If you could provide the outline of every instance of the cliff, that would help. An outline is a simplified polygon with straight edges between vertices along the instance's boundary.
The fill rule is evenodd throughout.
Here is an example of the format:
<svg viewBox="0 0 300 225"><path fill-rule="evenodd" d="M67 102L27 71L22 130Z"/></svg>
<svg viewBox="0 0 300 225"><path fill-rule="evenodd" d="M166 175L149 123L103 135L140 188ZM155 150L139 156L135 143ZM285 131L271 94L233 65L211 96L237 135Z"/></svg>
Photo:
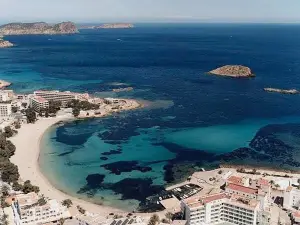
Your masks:
<svg viewBox="0 0 300 225"><path fill-rule="evenodd" d="M13 23L7 24L0 26L0 35L16 35L37 34L69 34L78 33L78 31L74 23L70 22L64 22L53 25L50 25L46 23L42 22L38 22L36 23Z"/></svg>
<svg viewBox="0 0 300 225"><path fill-rule="evenodd" d="M238 77L251 77L255 76L252 72L250 68L248 67L243 66L239 65L227 65L216 69L209 72L209 74L219 75L221 76Z"/></svg>

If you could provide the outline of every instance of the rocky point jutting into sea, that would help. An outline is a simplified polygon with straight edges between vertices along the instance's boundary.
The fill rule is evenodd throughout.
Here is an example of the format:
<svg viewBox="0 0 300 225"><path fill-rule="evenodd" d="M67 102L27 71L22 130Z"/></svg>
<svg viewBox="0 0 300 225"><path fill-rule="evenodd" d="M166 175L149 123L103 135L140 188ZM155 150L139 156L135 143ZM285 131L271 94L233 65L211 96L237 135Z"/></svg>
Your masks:
<svg viewBox="0 0 300 225"><path fill-rule="evenodd" d="M11 23L0 26L0 35L16 35L37 34L71 34L78 33L78 31L74 23L70 22L64 22L52 25L48 24L44 22L36 22L34 23Z"/></svg>
<svg viewBox="0 0 300 225"><path fill-rule="evenodd" d="M14 45L10 42L5 40L3 40L3 38L0 34L0 48L4 48L11 47Z"/></svg>

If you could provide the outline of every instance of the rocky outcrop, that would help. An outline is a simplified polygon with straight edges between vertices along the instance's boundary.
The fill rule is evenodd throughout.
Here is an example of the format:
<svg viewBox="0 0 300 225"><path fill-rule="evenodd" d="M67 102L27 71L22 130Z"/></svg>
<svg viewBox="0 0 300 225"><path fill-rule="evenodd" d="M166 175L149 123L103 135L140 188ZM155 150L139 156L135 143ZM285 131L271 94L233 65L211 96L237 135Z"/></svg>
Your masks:
<svg viewBox="0 0 300 225"><path fill-rule="evenodd" d="M3 80L0 80L0 89L7 87L11 85L11 83Z"/></svg>
<svg viewBox="0 0 300 225"><path fill-rule="evenodd" d="M4 40L0 38L0 48L5 48L14 46L11 42Z"/></svg>
<svg viewBox="0 0 300 225"><path fill-rule="evenodd" d="M78 31L74 23L70 22L64 22L53 25L48 24L43 22L38 22L36 23L12 23L0 26L0 35L16 35L37 34L70 34L77 33Z"/></svg>
<svg viewBox="0 0 300 225"><path fill-rule="evenodd" d="M285 89L269 88L264 88L265 91L270 92L275 92L285 94L299 94L299 91L295 89Z"/></svg>
<svg viewBox="0 0 300 225"><path fill-rule="evenodd" d="M219 75L222 76L237 77L253 77L254 75L249 67L244 66L240 65L227 65L216 69L209 72L209 74Z"/></svg>

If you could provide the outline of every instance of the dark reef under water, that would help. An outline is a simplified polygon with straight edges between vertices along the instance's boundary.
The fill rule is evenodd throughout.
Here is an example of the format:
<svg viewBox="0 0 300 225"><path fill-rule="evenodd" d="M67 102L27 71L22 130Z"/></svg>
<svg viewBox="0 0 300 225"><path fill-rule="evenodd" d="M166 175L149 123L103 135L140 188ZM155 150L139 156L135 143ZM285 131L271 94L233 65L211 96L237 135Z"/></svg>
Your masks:
<svg viewBox="0 0 300 225"><path fill-rule="evenodd" d="M300 124L275 124L268 125L260 129L250 142L248 147L243 147L236 149L229 153L217 154L195 149L188 149L178 145L164 142L154 144L165 147L171 152L176 154L175 158L167 161L167 164L163 167L164 171L164 178L165 182L170 184L182 180L190 175L204 165L207 168L215 168L222 164L238 165L243 164L250 166L262 166L279 167L282 169L296 170L300 165L300 148L296 147L295 142L300 142ZM122 196L122 200L133 199L140 201L140 205L138 210L146 212L151 211L160 210L160 207L155 207L146 200L158 194L163 194L165 190L164 185L153 185L151 178L127 178L115 183L103 183L105 175L97 174L90 174L86 179L88 184L79 191L82 193L90 193L99 189L109 189ZM145 167L139 165L138 161L120 161L102 165L101 166L115 174L118 175L124 172L130 172L134 170L138 170L146 173L151 170L151 165L162 162L158 161L148 162ZM288 139L285 138L285 134L289 135Z"/></svg>

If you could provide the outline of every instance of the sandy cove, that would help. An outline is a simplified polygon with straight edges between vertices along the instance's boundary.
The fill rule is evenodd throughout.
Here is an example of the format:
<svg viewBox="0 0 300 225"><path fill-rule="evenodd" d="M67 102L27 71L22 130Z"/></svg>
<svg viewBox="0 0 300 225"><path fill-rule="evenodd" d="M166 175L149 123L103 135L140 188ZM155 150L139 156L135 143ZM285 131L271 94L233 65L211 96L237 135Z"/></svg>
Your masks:
<svg viewBox="0 0 300 225"><path fill-rule="evenodd" d="M45 195L47 197L61 201L65 199L71 199L73 203L72 212L78 204L79 205L91 213L101 214L105 216L112 212L120 214L128 213L118 209L114 208L105 206L98 205L73 197L66 194L58 190L50 184L50 183L44 176L41 172L38 164L38 160L40 151L40 141L45 131L50 127L58 122L63 121L71 120L73 118L62 118L44 118L39 120L34 124L23 124L21 128L18 130L18 134L10 139L16 147L15 155L11 157L11 161L18 166L21 180L25 181L30 180L33 185L37 185L40 189L40 193Z"/></svg>

